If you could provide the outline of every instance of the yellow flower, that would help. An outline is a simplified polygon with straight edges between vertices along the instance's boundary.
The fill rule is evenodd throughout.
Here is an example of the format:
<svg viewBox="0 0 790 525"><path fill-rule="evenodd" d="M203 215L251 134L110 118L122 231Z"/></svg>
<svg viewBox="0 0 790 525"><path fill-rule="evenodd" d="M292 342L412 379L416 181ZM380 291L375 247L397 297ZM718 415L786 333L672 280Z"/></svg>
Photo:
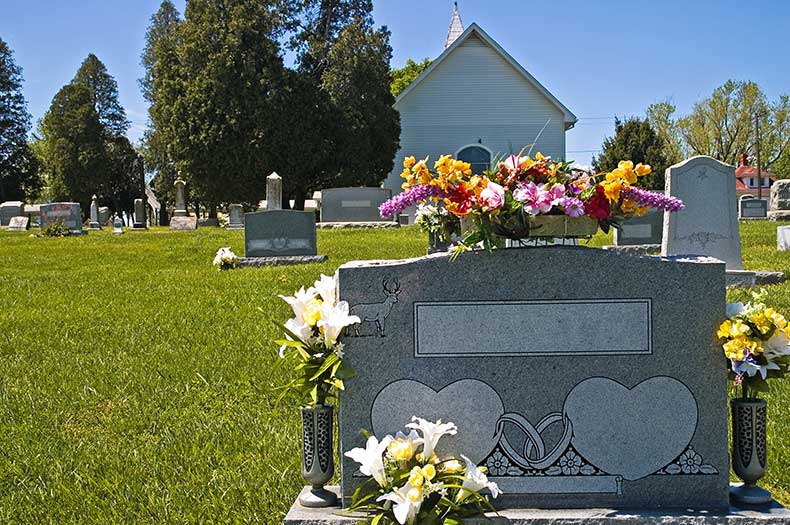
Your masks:
<svg viewBox="0 0 790 525"><path fill-rule="evenodd" d="M404 168L409 169L413 167L416 162L416 160L414 156L410 156L405 158L403 164Z"/></svg>
<svg viewBox="0 0 790 525"><path fill-rule="evenodd" d="M638 177L642 177L647 175L651 173L652 169L650 165L642 164L640 163L635 166L635 171Z"/></svg>
<svg viewBox="0 0 790 525"><path fill-rule="evenodd" d="M751 328L741 320L737 320L734 322L730 320L725 320L720 326L717 334L719 338L736 338L751 334Z"/></svg>
<svg viewBox="0 0 790 525"><path fill-rule="evenodd" d="M780 330L784 330L787 326L787 321L783 315L777 312L772 308L768 308L764 311L764 315L770 319L776 328Z"/></svg>
<svg viewBox="0 0 790 525"><path fill-rule="evenodd" d="M440 175L448 175L452 169L453 164L453 160L451 155L443 155L435 162L434 167Z"/></svg>
<svg viewBox="0 0 790 525"><path fill-rule="evenodd" d="M314 298L305 305L305 309L302 315L302 319L305 324L311 327L315 326L321 318L321 312L322 300Z"/></svg>
<svg viewBox="0 0 790 525"><path fill-rule="evenodd" d="M641 217L645 215L650 209L649 207L636 207L638 208L634 212L636 216Z"/></svg>
<svg viewBox="0 0 790 525"><path fill-rule="evenodd" d="M608 181L610 175L614 178L624 179L628 184L633 184L637 181L637 176L633 169L633 161L620 161L618 164L618 168L614 170L606 176Z"/></svg>
<svg viewBox="0 0 790 525"><path fill-rule="evenodd" d="M606 180L603 184L604 191L606 196L609 200L613 202L617 202L620 198L620 194L623 184L623 180L619 178L613 177L612 174L607 174Z"/></svg>
<svg viewBox="0 0 790 525"><path fill-rule="evenodd" d="M767 311L766 311L753 315L750 319L762 334L766 334L774 329L774 325L772 319L766 315Z"/></svg>
<svg viewBox="0 0 790 525"><path fill-rule="evenodd" d="M622 212L626 214L635 213L640 209L636 202L629 199L624 199L620 207Z"/></svg>
<svg viewBox="0 0 790 525"><path fill-rule="evenodd" d="M412 441L408 439L397 439L389 443L388 450L393 459L397 461L408 461L413 457L414 449Z"/></svg>
<svg viewBox="0 0 790 525"><path fill-rule="evenodd" d="M453 459L445 462L440 466L442 470L448 473L459 473L463 471L465 467L457 460Z"/></svg>
<svg viewBox="0 0 790 525"><path fill-rule="evenodd" d="M537 162L541 162L541 161L550 159L549 157L545 157L542 153L538 152L536 154L535 161Z"/></svg>
<svg viewBox="0 0 790 525"><path fill-rule="evenodd" d="M436 474L436 467L432 464L426 464L422 469L422 474L425 480L429 481L433 480Z"/></svg>
<svg viewBox="0 0 790 525"><path fill-rule="evenodd" d="M421 488L415 487L411 489L407 492L407 497L411 502L416 503L422 501L423 495L422 497L422 492Z"/></svg>
<svg viewBox="0 0 790 525"><path fill-rule="evenodd" d="M425 480L422 470L419 466L415 466L412 470L409 477L408 482L410 484L414 487L421 487Z"/></svg>
<svg viewBox="0 0 790 525"><path fill-rule="evenodd" d="M734 359L740 361L744 360L747 350L752 355L761 354L764 350L760 342L741 336L732 339L723 345L725 356L729 359Z"/></svg>

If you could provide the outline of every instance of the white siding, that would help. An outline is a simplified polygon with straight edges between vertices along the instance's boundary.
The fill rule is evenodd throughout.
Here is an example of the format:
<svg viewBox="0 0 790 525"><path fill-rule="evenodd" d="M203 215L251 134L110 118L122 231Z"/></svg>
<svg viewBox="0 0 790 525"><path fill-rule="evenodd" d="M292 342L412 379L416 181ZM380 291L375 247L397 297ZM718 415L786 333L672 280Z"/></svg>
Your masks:
<svg viewBox="0 0 790 525"><path fill-rule="evenodd" d="M395 105L401 116L401 148L396 156L394 168L384 185L395 193L400 191L403 156L413 155L419 159L429 155L433 161L443 154L455 154L461 147L480 142L495 154L518 153L524 146L533 143L543 127L546 126L533 150L557 158L565 158L565 125L563 112L522 76L496 51L473 34Z"/></svg>

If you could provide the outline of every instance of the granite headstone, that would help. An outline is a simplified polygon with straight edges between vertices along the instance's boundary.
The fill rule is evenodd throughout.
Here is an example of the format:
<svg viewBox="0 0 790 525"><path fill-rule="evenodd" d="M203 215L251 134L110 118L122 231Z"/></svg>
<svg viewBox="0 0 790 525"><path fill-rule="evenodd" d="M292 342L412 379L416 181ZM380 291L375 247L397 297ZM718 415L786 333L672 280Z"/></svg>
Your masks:
<svg viewBox="0 0 790 525"><path fill-rule="evenodd" d="M790 226L781 226L777 228L777 251L790 251Z"/></svg>
<svg viewBox="0 0 790 525"><path fill-rule="evenodd" d="M231 204L228 209L229 221L226 227L228 229L244 229L244 215L243 206L240 204Z"/></svg>
<svg viewBox="0 0 790 525"><path fill-rule="evenodd" d="M288 210L273 210L246 214L244 223L245 237L245 257L310 256L317 255L315 215L311 212Z"/></svg>
<svg viewBox="0 0 790 525"><path fill-rule="evenodd" d="M486 469L505 494L495 501L504 508L666 508L727 509L729 484L726 369L714 334L725 313L725 264L706 257L676 258L637 257L583 247L545 247L463 253L452 265L446 253L405 261L361 261L342 265L337 272L339 296L363 322L346 330L345 357L358 374L341 393L339 419L340 452L365 445L364 428L381 438L402 429L415 416L456 423L458 434L444 438L443 453L464 454ZM344 502L363 478L356 463L343 456L341 478Z"/></svg>
<svg viewBox="0 0 790 525"><path fill-rule="evenodd" d="M101 229L101 223L99 217L99 209L97 200L97 196L94 194L92 197L92 201L90 207L90 220L88 228L90 230L97 230Z"/></svg>
<svg viewBox="0 0 790 525"><path fill-rule="evenodd" d="M175 209L173 215L175 217L188 217L189 215L186 202L186 182L180 177L174 182L175 190Z"/></svg>
<svg viewBox="0 0 790 525"><path fill-rule="evenodd" d="M114 218L114 222L113 224L114 228L112 232L113 235L119 235L124 234L123 223L122 219L116 214Z"/></svg>
<svg viewBox="0 0 790 525"><path fill-rule="evenodd" d="M82 233L82 223L81 208L79 203L67 202L57 202L59 203L42 204L40 207L40 224L41 228L45 228L50 225L60 222L64 224L73 233Z"/></svg>
<svg viewBox="0 0 790 525"><path fill-rule="evenodd" d="M143 230L147 229L146 218L146 214L145 203L143 199L139 198L134 200L134 215L133 230Z"/></svg>
<svg viewBox="0 0 790 525"><path fill-rule="evenodd" d="M266 210L273 211L282 209L282 179L275 171L267 177L266 194Z"/></svg>
<svg viewBox="0 0 790 525"><path fill-rule="evenodd" d="M661 255L685 255L689 254L709 256L725 261L728 270L743 270L735 185L734 167L723 163L710 157L696 156L668 168L666 172L666 187L669 194L682 200L686 206L680 212L664 214L664 228Z"/></svg>
<svg viewBox="0 0 790 525"><path fill-rule="evenodd" d="M754 198L744 199L743 198L738 200L739 212L739 219L763 219L767 218L768 206L768 201L764 199L758 199Z"/></svg>
<svg viewBox="0 0 790 525"><path fill-rule="evenodd" d="M642 245L661 245L663 234L663 213L655 209L651 209L644 216L640 217L635 216L625 221L619 229L615 228L613 236L615 246Z"/></svg>
<svg viewBox="0 0 790 525"><path fill-rule="evenodd" d="M0 226L3 227L8 226L12 218L15 217L24 215L24 210L25 206L23 202L17 201L7 201L0 204Z"/></svg>
<svg viewBox="0 0 790 525"><path fill-rule="evenodd" d="M103 226L107 225L111 218L110 211L109 207L103 206L98 208L99 223Z"/></svg>
<svg viewBox="0 0 790 525"><path fill-rule="evenodd" d="M379 212L379 206L391 198L391 190L382 188L368 187L358 188L340 188L326 189L321 192L320 212L321 222L392 222L392 219L382 218Z"/></svg>
<svg viewBox="0 0 790 525"><path fill-rule="evenodd" d="M771 185L770 198L770 209L768 213L769 220L790 220L790 179L781 179L776 181Z"/></svg>
<svg viewBox="0 0 790 525"><path fill-rule="evenodd" d="M7 228L10 231L27 231L29 224L29 218L26 216L19 216L15 217L12 217Z"/></svg>

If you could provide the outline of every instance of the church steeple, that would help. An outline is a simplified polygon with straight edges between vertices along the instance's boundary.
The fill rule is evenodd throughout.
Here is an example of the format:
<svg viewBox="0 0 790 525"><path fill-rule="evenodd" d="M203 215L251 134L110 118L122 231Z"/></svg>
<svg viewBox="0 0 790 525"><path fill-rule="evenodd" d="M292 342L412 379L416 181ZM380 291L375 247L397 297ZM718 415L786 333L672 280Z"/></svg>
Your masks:
<svg viewBox="0 0 790 525"><path fill-rule="evenodd" d="M454 10L449 27L445 45L445 50L463 33L464 29L460 14L458 7L458 3L456 1L454 4Z"/></svg>

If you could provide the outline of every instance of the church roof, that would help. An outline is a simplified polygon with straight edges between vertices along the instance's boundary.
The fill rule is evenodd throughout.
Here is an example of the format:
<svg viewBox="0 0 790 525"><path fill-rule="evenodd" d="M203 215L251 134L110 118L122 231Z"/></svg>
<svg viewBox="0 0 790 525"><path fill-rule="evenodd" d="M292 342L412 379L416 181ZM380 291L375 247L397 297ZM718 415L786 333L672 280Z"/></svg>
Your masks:
<svg viewBox="0 0 790 525"><path fill-rule="evenodd" d="M466 30L447 47L441 55L430 64L396 99L396 104L406 97L450 55L467 40L476 36L500 55L508 63L529 83L545 96L548 101L554 105L563 113L566 130L572 128L578 120L576 116L553 95L480 27L476 23L472 23Z"/></svg>
<svg viewBox="0 0 790 525"><path fill-rule="evenodd" d="M444 48L446 49L463 34L464 29L457 2L454 3L454 9L448 31Z"/></svg>

